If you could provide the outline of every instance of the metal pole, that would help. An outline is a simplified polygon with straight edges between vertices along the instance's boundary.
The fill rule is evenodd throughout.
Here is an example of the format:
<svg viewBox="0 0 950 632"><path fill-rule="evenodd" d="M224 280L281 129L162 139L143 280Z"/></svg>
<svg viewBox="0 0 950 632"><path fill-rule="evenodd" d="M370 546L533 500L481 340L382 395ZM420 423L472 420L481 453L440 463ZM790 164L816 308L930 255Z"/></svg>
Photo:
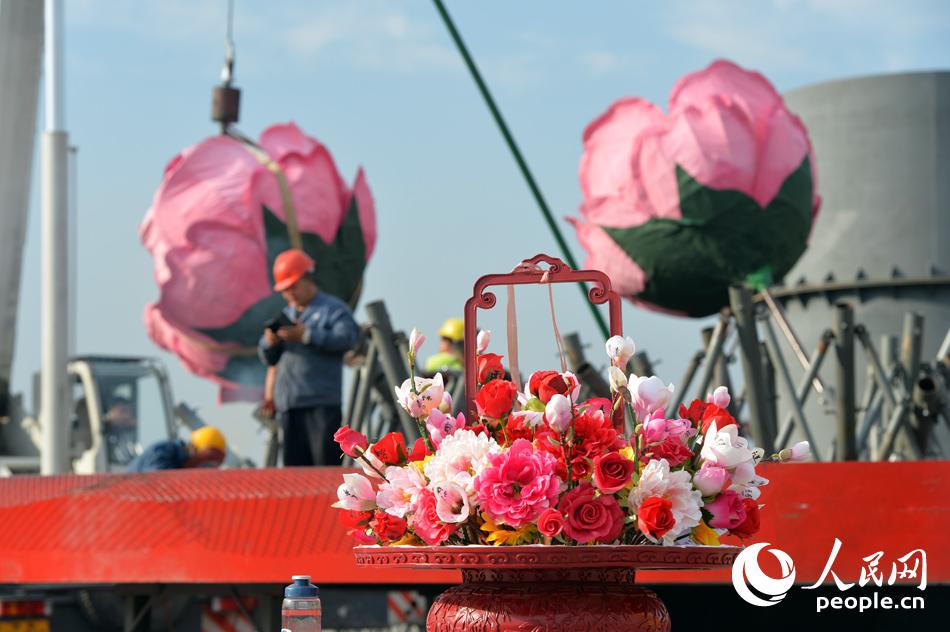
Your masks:
<svg viewBox="0 0 950 632"><path fill-rule="evenodd" d="M840 302L835 305L834 318L835 350L837 361L837 381L836 392L837 411L836 460L846 461L857 460L856 429L854 356L854 336L853 309L849 303Z"/></svg>
<svg viewBox="0 0 950 632"><path fill-rule="evenodd" d="M388 381L394 385L400 385L409 377L406 362L401 358L397 349L389 317L383 301L376 301L366 304L365 309L370 324L373 343L377 348L381 365ZM418 436L418 430L406 411L400 406L395 406L405 435L407 439Z"/></svg>
<svg viewBox="0 0 950 632"><path fill-rule="evenodd" d="M788 399L795 423L802 432L812 448L812 452L815 456L815 461L820 461L820 451L805 418L800 399L797 395L787 366L779 351L778 341L773 328L767 319L763 319L763 328L766 335L765 348L775 370L775 374L780 378L780 383L783 389L783 393ZM807 395L809 382L805 382ZM784 444L778 443L779 448Z"/></svg>
<svg viewBox="0 0 950 632"><path fill-rule="evenodd" d="M810 365L808 371L799 382L796 392L796 400L802 408L806 402L811 391L812 379L819 371L827 354L833 334L830 330L825 330L819 340L809 362ZM793 413L789 411L778 432L776 446L784 446L789 442L794 424ZM817 451L817 445L813 445L813 451Z"/></svg>
<svg viewBox="0 0 950 632"><path fill-rule="evenodd" d="M43 448L41 454L41 474L58 474L68 470L67 400L68 298L67 290L68 266L68 138L65 128L63 77L63 0L45 0L45 84L46 124L42 140L41 202L42 210L41 246L42 296L41 325L42 337L41 348L42 362L41 385L41 426L43 434Z"/></svg>
<svg viewBox="0 0 950 632"><path fill-rule="evenodd" d="M665 413L667 418L673 417L678 414L679 405L683 402L684 396L688 392L693 379L705 355L705 352L699 351L693 355L679 383L675 390L674 396L667 408Z"/></svg>
<svg viewBox="0 0 950 632"><path fill-rule="evenodd" d="M795 356L806 371L809 369L808 359L806 355L802 344L788 319L783 307L775 299L767 287L760 292L783 334L789 343ZM824 395L825 387L820 377L816 374L812 383L816 391L820 395Z"/></svg>
<svg viewBox="0 0 950 632"><path fill-rule="evenodd" d="M920 372L922 353L922 342L924 318L920 313L906 313L905 318L901 346L901 362L904 367L905 372L904 376L905 390L908 395L913 393ZM913 442L924 435L924 430L917 415L910 415L906 421L912 432L903 434L904 442ZM925 448L921 445L921 449Z"/></svg>
<svg viewBox="0 0 950 632"><path fill-rule="evenodd" d="M655 375L651 360L650 360L646 351L639 351L634 354L629 363L633 373L638 376L646 377Z"/></svg>
<svg viewBox="0 0 950 632"><path fill-rule="evenodd" d="M77 294L78 282L77 278L78 270L77 262L78 254L78 147L69 145L68 150L68 245L67 249L68 267L68 282L67 286L68 300L67 357L76 356L77 332L77 315L78 301ZM72 403L67 398L67 406Z"/></svg>
<svg viewBox="0 0 950 632"><path fill-rule="evenodd" d="M586 387L591 394L596 397L610 397L610 391L608 383L604 380L602 375L586 360L578 333L573 333L563 337L565 351L572 369L579 379L581 384Z"/></svg>
<svg viewBox="0 0 950 632"><path fill-rule="evenodd" d="M750 288L741 284L736 284L729 287L730 303L735 318L742 358L743 369L750 415L752 433L758 444L767 454L774 452L774 436L771 432L772 424L768 416L764 382L761 370L762 364Z"/></svg>
<svg viewBox="0 0 950 632"><path fill-rule="evenodd" d="M695 398L700 399L704 399L708 388L712 380L721 355L728 325L728 316L722 312L719 319L709 335L707 342L705 356L705 364L700 382L696 392Z"/></svg>
<svg viewBox="0 0 950 632"><path fill-rule="evenodd" d="M563 255L568 265L576 270L578 266L524 158L519 148L465 44L441 0L433 0L436 7L492 115L511 152ZM587 283L578 283L579 288L605 340L610 336L608 326L597 306L589 301Z"/></svg>
<svg viewBox="0 0 950 632"><path fill-rule="evenodd" d="M762 376L765 389L765 404L767 408L771 436L776 437L778 432L777 426L778 412L777 407L776 368L772 361L767 350L764 341L759 343L760 349L760 356L762 364Z"/></svg>

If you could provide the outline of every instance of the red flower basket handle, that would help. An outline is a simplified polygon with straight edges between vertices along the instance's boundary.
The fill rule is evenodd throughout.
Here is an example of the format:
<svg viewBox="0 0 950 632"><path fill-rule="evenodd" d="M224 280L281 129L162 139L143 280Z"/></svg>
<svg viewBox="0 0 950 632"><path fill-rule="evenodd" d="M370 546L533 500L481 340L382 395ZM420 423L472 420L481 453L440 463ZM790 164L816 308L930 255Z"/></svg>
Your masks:
<svg viewBox="0 0 950 632"><path fill-rule="evenodd" d="M539 254L529 259L525 259L509 273L484 275L475 282L472 296L466 301L464 315L464 349L466 414L474 414L474 401L477 389L476 351L477 321L476 309L491 309L497 304L496 294L485 289L491 286L509 286L529 284L591 282L593 286L588 293L589 300L595 304L608 303L611 335L622 335L622 323L620 297L611 287L610 281L606 273L596 270L573 270L560 259L543 254ZM623 429L623 409L619 407L614 416L615 427ZM542 262L547 268L541 267Z"/></svg>

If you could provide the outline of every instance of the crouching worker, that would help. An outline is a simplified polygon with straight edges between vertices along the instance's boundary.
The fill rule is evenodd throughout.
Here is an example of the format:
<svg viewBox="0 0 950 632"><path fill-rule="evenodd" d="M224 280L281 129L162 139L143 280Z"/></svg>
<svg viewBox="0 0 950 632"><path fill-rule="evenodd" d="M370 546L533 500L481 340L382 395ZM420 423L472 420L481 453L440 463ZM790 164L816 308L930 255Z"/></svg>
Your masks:
<svg viewBox="0 0 950 632"><path fill-rule="evenodd" d="M226 453L226 443L223 435L216 427L205 426L193 431L188 442L178 439L161 441L151 445L129 463L127 472L142 472L199 467L219 467L224 460Z"/></svg>

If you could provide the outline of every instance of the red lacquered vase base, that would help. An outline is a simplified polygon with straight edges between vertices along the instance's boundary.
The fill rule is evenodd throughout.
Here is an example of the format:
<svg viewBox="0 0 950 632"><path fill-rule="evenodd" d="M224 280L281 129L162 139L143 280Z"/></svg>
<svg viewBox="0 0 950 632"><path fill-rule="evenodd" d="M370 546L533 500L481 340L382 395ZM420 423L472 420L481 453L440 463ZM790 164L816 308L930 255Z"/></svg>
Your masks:
<svg viewBox="0 0 950 632"><path fill-rule="evenodd" d="M662 601L650 590L634 583L636 569L698 569L731 565L740 549L735 547L590 546L517 546L513 547L455 546L451 547L355 547L356 562L362 566L394 566L418 568L456 568L462 570L462 583L447 590L432 603L427 619L427 629L431 632L466 631L521 632L564 631L594 632L637 631L649 632L670 631L670 617Z"/></svg>
<svg viewBox="0 0 950 632"><path fill-rule="evenodd" d="M634 585L634 571L630 569L593 569L589 571L573 572L555 569L547 569L540 571L501 570L497 571L463 570L463 583L446 590L431 606L427 620L427 631L570 631L585 632L626 630L648 632L666 632L670 630L669 615L662 601L651 590Z"/></svg>

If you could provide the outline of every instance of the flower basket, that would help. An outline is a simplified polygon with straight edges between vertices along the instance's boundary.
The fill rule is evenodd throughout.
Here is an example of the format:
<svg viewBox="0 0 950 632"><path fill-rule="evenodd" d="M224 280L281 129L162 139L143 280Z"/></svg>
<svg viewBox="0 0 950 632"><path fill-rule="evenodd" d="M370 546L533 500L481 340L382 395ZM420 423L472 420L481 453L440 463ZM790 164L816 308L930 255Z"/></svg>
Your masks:
<svg viewBox="0 0 950 632"><path fill-rule="evenodd" d="M416 422L421 436L410 447L401 433L390 433L371 444L367 437L345 426L335 435L345 453L358 460L366 474L345 474L334 506L344 510L341 517L357 543L355 553L358 565L462 569L463 583L447 591L434 602L427 619L428 630L669 630L669 615L655 593L633 583L636 569L700 569L731 564L740 548L719 545L724 533L746 538L759 530L759 488L769 483L754 470L766 455L740 435L739 423L728 413L729 393L722 387L670 415L665 414L674 389L655 376L626 376L626 366L635 349L633 341L621 336L619 299L603 272L570 270L562 261L538 254L506 275L489 275L478 279L465 311L466 414L451 415L452 403L438 374L430 380L415 376L412 367L425 338L413 329L409 346L410 378L395 388L396 400ZM562 363L561 371L536 371L522 386L517 365L517 338L511 285L570 282L592 281L591 301L609 304L612 337L604 345L610 361L610 397L580 399L581 383ZM496 284L509 286L508 373L501 355L487 352L491 332L477 332L476 310L494 308L497 298L485 288ZM803 460L807 454L807 443L768 457L772 461ZM560 348L552 297L551 315Z"/></svg>

